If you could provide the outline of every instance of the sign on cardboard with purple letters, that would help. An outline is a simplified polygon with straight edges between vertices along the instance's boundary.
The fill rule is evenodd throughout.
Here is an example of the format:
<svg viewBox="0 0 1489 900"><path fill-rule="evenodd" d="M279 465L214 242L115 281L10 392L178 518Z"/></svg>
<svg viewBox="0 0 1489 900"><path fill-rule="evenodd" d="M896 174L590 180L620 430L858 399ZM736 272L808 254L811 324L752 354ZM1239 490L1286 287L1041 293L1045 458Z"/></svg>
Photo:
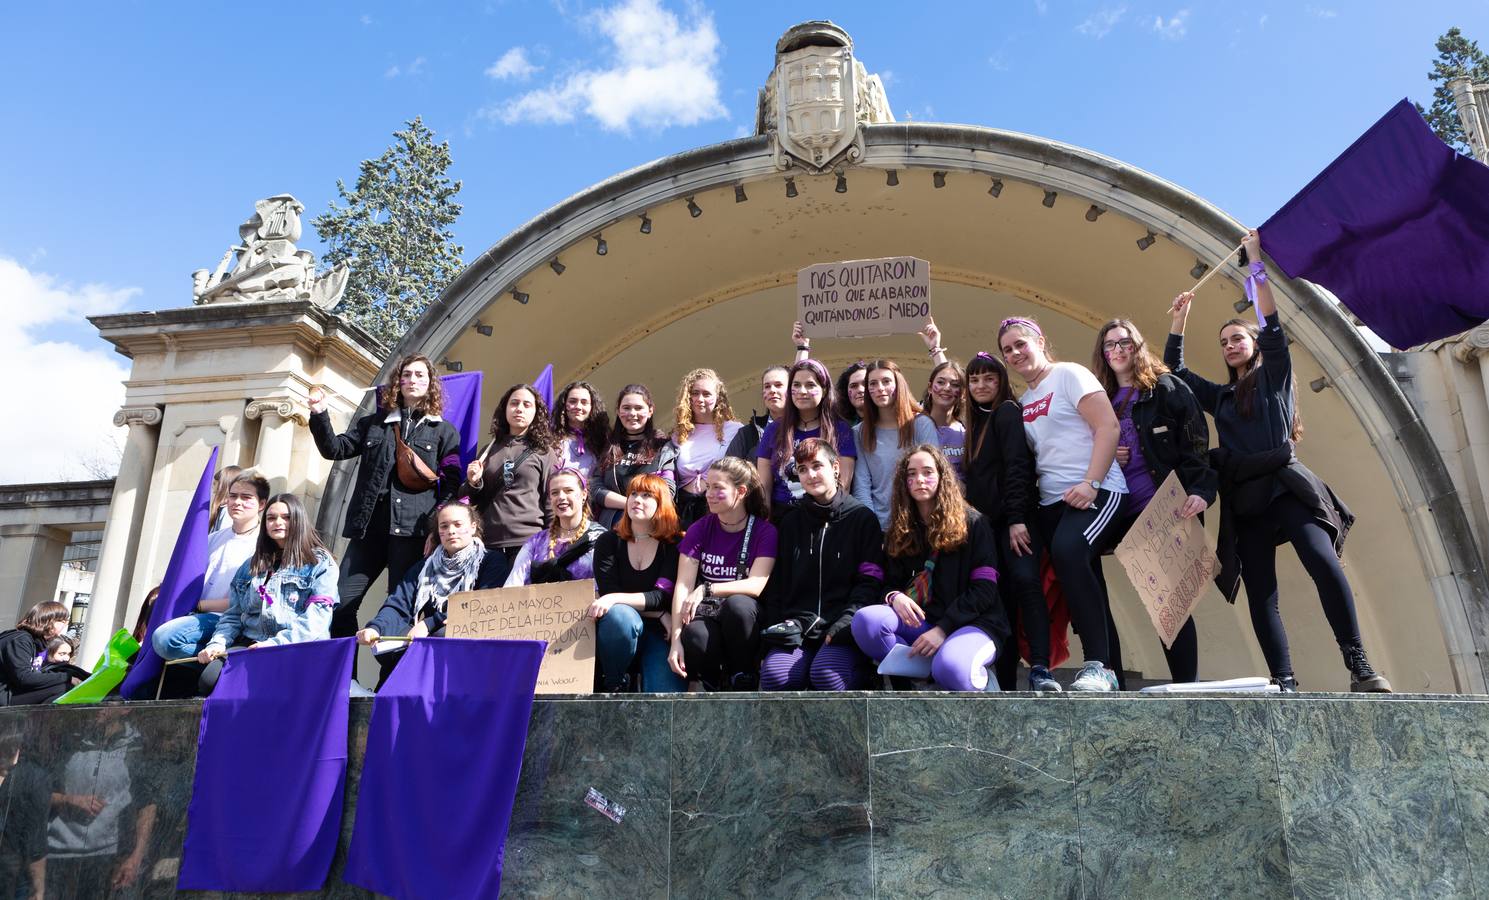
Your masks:
<svg viewBox="0 0 1489 900"><path fill-rule="evenodd" d="M1208 588L1219 564L1198 517L1183 519L1179 514L1188 494L1175 473L1170 473L1117 548L1115 555L1126 571L1165 646L1171 646L1179 630L1189 618L1193 608Z"/></svg>

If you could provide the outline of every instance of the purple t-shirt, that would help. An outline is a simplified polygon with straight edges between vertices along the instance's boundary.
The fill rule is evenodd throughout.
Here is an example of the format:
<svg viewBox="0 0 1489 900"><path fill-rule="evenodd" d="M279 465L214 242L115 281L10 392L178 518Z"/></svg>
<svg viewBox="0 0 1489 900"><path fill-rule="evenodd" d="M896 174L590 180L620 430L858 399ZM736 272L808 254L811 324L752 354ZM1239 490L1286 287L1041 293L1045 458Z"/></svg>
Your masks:
<svg viewBox="0 0 1489 900"><path fill-rule="evenodd" d="M1121 467L1131 497L1130 514L1140 513L1156 493L1157 487L1149 473L1145 458L1142 454L1138 432L1131 418L1131 405L1135 399L1135 388L1121 387L1113 399L1114 409L1118 412L1120 433L1119 445L1129 448L1131 454L1127 463Z"/></svg>
<svg viewBox="0 0 1489 900"><path fill-rule="evenodd" d="M965 482L964 465L966 434L964 425L960 422L953 421L947 426L937 426L937 430L940 441L940 449L959 477Z"/></svg>
<svg viewBox="0 0 1489 900"><path fill-rule="evenodd" d="M777 551L777 532L767 519L757 517L751 530L751 544L747 553L743 572L737 569L745 530L731 533L723 528L716 515L710 514L689 527L679 546L680 555L697 560L702 580L714 583L732 581L747 577L749 568L757 558L775 558Z"/></svg>
<svg viewBox="0 0 1489 900"><path fill-rule="evenodd" d="M793 503L805 494L797 476L794 458L788 453L784 462L774 466L772 485L772 506ZM857 459L856 446L851 427L839 422L835 424L836 447L840 457ZM771 421L763 431L757 450L757 458L770 460L774 458L777 422ZM816 428L808 430L793 429L792 449L805 438L820 437L821 424Z"/></svg>

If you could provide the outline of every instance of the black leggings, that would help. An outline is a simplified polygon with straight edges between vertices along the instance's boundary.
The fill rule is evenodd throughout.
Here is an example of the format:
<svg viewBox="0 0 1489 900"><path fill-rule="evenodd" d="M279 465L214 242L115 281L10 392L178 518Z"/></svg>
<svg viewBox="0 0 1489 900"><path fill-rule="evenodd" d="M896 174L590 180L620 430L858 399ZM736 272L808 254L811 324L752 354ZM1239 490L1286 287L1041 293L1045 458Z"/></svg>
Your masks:
<svg viewBox="0 0 1489 900"><path fill-rule="evenodd" d="M1032 552L1022 556L1016 555L1010 548L1007 525L995 529L999 555L999 592L1015 641L1007 653L1000 648L995 660L995 671L1001 688L1005 691L1015 690L1019 657L1016 640L1021 627L1029 646L1030 666L1050 666L1050 629L1047 603L1042 587L1041 559L1044 549L1039 537L1039 529L1032 523L1028 523Z"/></svg>
<svg viewBox="0 0 1489 900"><path fill-rule="evenodd" d="M388 592L392 592L411 567L423 560L424 537L380 535L371 535L351 540L340 565L338 588L338 603L333 614L330 632L332 638L354 636L359 627L359 608L373 581L386 569L388 573Z"/></svg>
<svg viewBox="0 0 1489 900"><path fill-rule="evenodd" d="M1274 498L1263 516L1236 518L1236 547L1254 629L1272 676L1288 676L1293 674L1287 638L1280 615L1275 560L1278 534L1291 543L1300 561L1316 586L1325 616L1338 642L1346 644L1357 644L1360 639L1352 593L1327 530L1314 519L1309 509L1291 493Z"/></svg>
<svg viewBox="0 0 1489 900"><path fill-rule="evenodd" d="M726 686L735 674L757 672L758 636L756 629L758 606L756 599L740 594L725 597L717 614L711 617L695 618L682 630L681 639L685 666L689 679L703 681L707 687L716 689Z"/></svg>
<svg viewBox="0 0 1489 900"><path fill-rule="evenodd" d="M1108 620L1104 587L1094 571L1106 542L1106 533L1123 514L1129 495L1101 490L1090 508L1082 510L1074 509L1062 501L1039 507L1037 517L1040 533L1047 541L1053 567L1059 580L1074 629L1081 639L1086 662L1109 663L1108 636Z"/></svg>
<svg viewBox="0 0 1489 900"><path fill-rule="evenodd" d="M1189 683L1197 680L1198 652L1196 628L1192 616L1187 619L1176 635L1172 646L1163 648L1171 679L1174 683ZM1119 690L1126 690L1120 638L1110 611L1110 599L1107 593L1107 606L1109 667L1116 673ZM1108 552L1118 545L1140 515L1139 511L1123 517L1119 523L1108 529L1106 544ZM1095 564L1095 573L1101 583L1105 595L1107 589L1100 557Z"/></svg>

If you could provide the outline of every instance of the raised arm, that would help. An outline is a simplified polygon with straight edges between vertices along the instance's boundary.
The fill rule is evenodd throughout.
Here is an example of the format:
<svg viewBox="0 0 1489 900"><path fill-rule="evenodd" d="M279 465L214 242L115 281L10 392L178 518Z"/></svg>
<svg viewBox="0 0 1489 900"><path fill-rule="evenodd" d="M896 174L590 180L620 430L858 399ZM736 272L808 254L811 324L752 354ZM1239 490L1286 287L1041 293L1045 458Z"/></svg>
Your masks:
<svg viewBox="0 0 1489 900"><path fill-rule="evenodd" d="M810 339L804 335L804 324L800 320L793 322L792 338L796 351L794 361L798 363L810 358Z"/></svg>
<svg viewBox="0 0 1489 900"><path fill-rule="evenodd" d="M352 458L360 455L366 442L366 434L375 415L362 416L345 434L336 434L330 418L324 393L319 387L310 389L308 403L310 411L309 426L318 451L324 459L337 460Z"/></svg>
<svg viewBox="0 0 1489 900"><path fill-rule="evenodd" d="M918 332L926 346L930 359L930 366L934 367L948 361L942 341L942 333L932 317L928 317L925 326Z"/></svg>
<svg viewBox="0 0 1489 900"><path fill-rule="evenodd" d="M1219 385L1204 378L1188 369L1184 356L1184 334L1191 305L1194 295L1190 292L1183 292L1175 297L1170 306L1171 326L1163 356L1164 363L1190 388L1203 409L1213 413L1221 389Z"/></svg>

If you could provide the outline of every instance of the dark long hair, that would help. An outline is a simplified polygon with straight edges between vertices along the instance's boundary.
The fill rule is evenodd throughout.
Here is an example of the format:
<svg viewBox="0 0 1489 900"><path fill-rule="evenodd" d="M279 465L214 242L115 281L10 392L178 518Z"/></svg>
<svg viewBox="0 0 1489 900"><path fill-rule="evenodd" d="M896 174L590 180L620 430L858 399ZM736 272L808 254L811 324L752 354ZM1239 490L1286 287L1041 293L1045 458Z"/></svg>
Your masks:
<svg viewBox="0 0 1489 900"><path fill-rule="evenodd" d="M819 426L819 435L836 450L838 446L839 430L849 427L835 414L834 384L825 366L816 360L807 359L795 363L788 369L787 382L787 402L777 429L771 455L773 468L779 468L792 455L794 432L800 424L800 415L790 394L790 384L798 372L807 371L823 388L822 398L818 406Z"/></svg>
<svg viewBox="0 0 1489 900"><path fill-rule="evenodd" d="M500 445L511 437L511 428L506 416L506 408L513 394L519 390L527 390L534 399L534 417L522 439L534 453L544 453L552 449L556 443L548 408L542 396L534 386L524 383L519 383L508 388L501 397L494 411L490 433L494 442Z"/></svg>
<svg viewBox="0 0 1489 900"><path fill-rule="evenodd" d="M1014 402L1006 365L999 356L978 351L966 366L967 382L967 400L968 460L975 460L990 430L996 412L1005 402ZM994 373L999 378L999 386L991 404L984 410L971 396L970 380L973 375L981 375Z"/></svg>
<svg viewBox="0 0 1489 900"><path fill-rule="evenodd" d="M577 432L567 421L566 401L571 391L581 388L589 393L591 400L591 413L579 432L586 450L597 460L603 456L609 441L610 420L601 396L592 384L586 381L574 381L566 385L555 397L555 403L552 412L552 423L555 436L560 439Z"/></svg>
<svg viewBox="0 0 1489 900"><path fill-rule="evenodd" d="M414 410L425 414L442 415L444 407L444 394L441 380L435 370L434 365L426 355L414 353L402 357L392 371L386 384L380 387L378 393L378 402L381 407L391 409L404 406L403 398L401 394L401 375L403 370L413 363L423 363L429 376L429 387L425 396L419 401Z"/></svg>
<svg viewBox="0 0 1489 900"><path fill-rule="evenodd" d="M1223 324L1220 331L1232 326L1240 327L1250 335L1255 349L1252 356L1244 365L1244 370L1238 377L1237 370L1227 364L1228 383L1235 385L1235 398L1238 411L1244 419L1251 419L1255 412L1258 373L1262 363L1262 352L1259 346L1259 329L1254 322L1238 318L1232 318ZM1289 389L1293 415L1288 438L1295 442L1300 441L1304 430L1296 401L1295 384L1290 384Z"/></svg>
<svg viewBox="0 0 1489 900"><path fill-rule="evenodd" d="M309 518L299 497L291 493L281 493L270 498L261 514L260 527L254 554L250 562L250 574L267 576L282 568L298 567L314 563L317 557L317 551L328 552ZM289 512L285 542L282 548L270 537L266 525L267 515L272 506L283 502Z"/></svg>
<svg viewBox="0 0 1489 900"><path fill-rule="evenodd" d="M645 385L632 383L625 386L617 395L616 407L617 413L611 429L609 442L604 455L600 458L599 469L606 472L620 463L625 455L624 442L635 439L626 431L619 414L619 409L625 396L633 394L642 397L652 410L652 414L643 425L640 434L642 462L650 463L665 444L670 440L669 436L654 427L655 405L650 391Z"/></svg>
<svg viewBox="0 0 1489 900"><path fill-rule="evenodd" d="M841 421L850 425L854 425L858 423L861 417L851 403L848 386L854 373L861 371L867 373L868 365L864 360L857 360L842 371L836 381L836 392L835 409Z"/></svg>

